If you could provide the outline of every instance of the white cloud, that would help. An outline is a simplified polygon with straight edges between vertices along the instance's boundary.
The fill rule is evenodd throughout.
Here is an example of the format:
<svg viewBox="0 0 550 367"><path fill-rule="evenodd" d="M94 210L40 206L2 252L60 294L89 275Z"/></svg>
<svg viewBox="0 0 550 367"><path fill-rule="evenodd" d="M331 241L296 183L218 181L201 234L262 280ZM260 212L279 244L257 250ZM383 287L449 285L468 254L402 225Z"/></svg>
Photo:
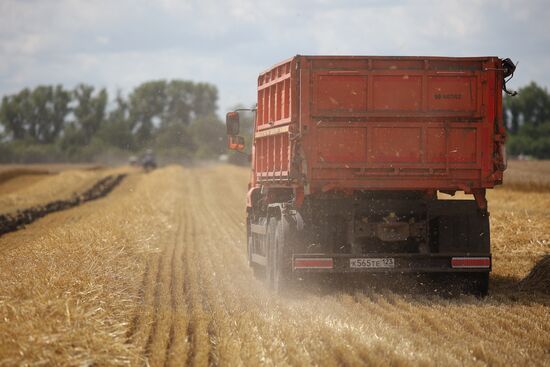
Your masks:
<svg viewBox="0 0 550 367"><path fill-rule="evenodd" d="M110 41L109 37L103 36L97 36L96 38L96 42L101 45L106 45L110 43Z"/></svg>
<svg viewBox="0 0 550 367"><path fill-rule="evenodd" d="M258 72L281 60L297 54L466 55L496 55L521 61L514 85L522 85L533 79L544 85L550 85L550 77L546 71L550 65L550 33L547 21L550 17L550 8L542 1L491 0L453 1L400 1L396 0L342 1L336 3L326 0L297 2L288 0L272 1L235 0L219 1L140 0L96 1L63 0L27 1L3 0L0 5L0 94L13 93L24 87L45 83L62 83L68 86L84 82L113 89L120 88L127 90L146 80L158 78L179 78L210 82L219 86L221 112L239 102L249 104L255 100L255 83Z"/></svg>

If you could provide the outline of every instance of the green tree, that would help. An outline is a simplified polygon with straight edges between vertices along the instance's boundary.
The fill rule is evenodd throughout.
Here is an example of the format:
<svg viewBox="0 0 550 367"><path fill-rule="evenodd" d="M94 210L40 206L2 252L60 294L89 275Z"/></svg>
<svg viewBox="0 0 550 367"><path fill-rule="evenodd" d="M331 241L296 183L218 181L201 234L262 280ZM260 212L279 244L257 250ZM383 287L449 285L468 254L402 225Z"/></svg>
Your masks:
<svg viewBox="0 0 550 367"><path fill-rule="evenodd" d="M536 126L550 120L550 95L546 88L539 87L535 82L531 82L530 84L518 90L518 95L514 97L506 95L503 104L505 121L509 131L514 134L519 132L520 126L524 124L530 124Z"/></svg>
<svg viewBox="0 0 550 367"><path fill-rule="evenodd" d="M225 135L226 131L225 127L216 115L210 114L211 115L202 116L194 120L190 126L190 132L197 148L196 151L195 156L200 159L210 159L219 157L222 154L226 152L226 139Z"/></svg>
<svg viewBox="0 0 550 367"><path fill-rule="evenodd" d="M163 135L168 134L168 131L174 131L179 138L174 138L174 144L178 141L185 144L190 144L191 139L178 140L183 138L186 128L194 119L215 114L217 101L217 90L215 86L204 83L194 83L190 81L178 80L167 81L162 79L141 84L129 96L129 111L132 124L132 130L135 134L139 146L143 147L151 144L153 138L157 133ZM156 138L156 145L161 140L165 142L168 137Z"/></svg>
<svg viewBox="0 0 550 367"><path fill-rule="evenodd" d="M509 132L514 134L518 132L520 124L521 105L520 100L517 95L513 97L509 95L505 95L503 103L504 105L504 121L505 125Z"/></svg>
<svg viewBox="0 0 550 367"><path fill-rule="evenodd" d="M528 85L519 89L518 96L514 97L506 96L504 100L504 114L510 134L507 143L507 150L512 156L523 154L532 156L538 158L550 158L550 95L546 88L539 87L534 81Z"/></svg>
<svg viewBox="0 0 550 367"><path fill-rule="evenodd" d="M521 108L521 112L523 116L523 123L537 126L545 122L550 121L550 96L546 88L542 88L532 81L528 86L523 88L520 90L519 101Z"/></svg>
<svg viewBox="0 0 550 367"><path fill-rule="evenodd" d="M216 112L217 108L218 91L216 87L210 84L206 83L198 83L193 86L192 97L192 107L195 118L212 115Z"/></svg>
<svg viewBox="0 0 550 367"><path fill-rule="evenodd" d="M507 149L510 155L515 156L522 154L532 156L539 159L550 159L550 121L536 126L529 124L522 125L517 134L510 135L507 144Z"/></svg>
<svg viewBox="0 0 550 367"><path fill-rule="evenodd" d="M144 83L135 88L129 97L130 120L132 124L132 131L135 135L137 143L142 147L151 142L155 126L162 120L167 103L166 90L166 81L162 80L157 80Z"/></svg>
<svg viewBox="0 0 550 367"><path fill-rule="evenodd" d="M7 134L16 140L21 140L25 138L27 134L26 127L27 122L26 122L28 111L30 108L30 97L31 91L26 88L17 94L3 97L0 109L0 120Z"/></svg>
<svg viewBox="0 0 550 367"><path fill-rule="evenodd" d="M59 136L63 129L66 122L66 117L70 111L69 104L71 100L70 93L64 89L59 85L55 87L50 86L38 87L33 91L33 97L36 114L32 117L38 122L37 132L34 137L37 141L44 143L53 143Z"/></svg>
<svg viewBox="0 0 550 367"><path fill-rule="evenodd" d="M129 105L120 92L119 92L115 100L115 106L109 113L108 117L99 131L98 136L105 142L112 146L125 150L135 150L136 147L132 130L132 123L129 118Z"/></svg>
<svg viewBox="0 0 550 367"><path fill-rule="evenodd" d="M187 126L191 121L194 107L193 104L192 94L195 87L194 83L190 81L178 80L174 80L166 83L166 94L167 100L161 123L163 125L167 125L175 123Z"/></svg>
<svg viewBox="0 0 550 367"><path fill-rule="evenodd" d="M81 132L84 144L88 144L96 133L101 127L105 118L108 99L108 95L105 89L101 89L98 93L94 95L94 87L89 85L81 84L74 89L73 94L76 105L73 111L75 118L75 125Z"/></svg>
<svg viewBox="0 0 550 367"><path fill-rule="evenodd" d="M159 155L170 156L170 160L173 160L177 158L190 159L194 157L196 152L197 147L190 132L190 127L178 122L162 126L156 131L154 146Z"/></svg>
<svg viewBox="0 0 550 367"><path fill-rule="evenodd" d="M183 80L154 80L138 85L126 98L119 93L110 106L107 90L80 83L70 92L59 86L42 86L32 89L26 88L15 94L3 97L0 106L0 143L4 159L26 161L47 160L49 155L52 159L80 160L91 160L99 154L108 155L113 152L124 155L123 150L137 152L147 147L153 147L159 151L164 151L174 162L184 158L200 157L208 159L216 157L225 151L225 139L224 126L216 115L218 92L214 85Z"/></svg>
<svg viewBox="0 0 550 367"><path fill-rule="evenodd" d="M6 130L14 140L28 139L38 143L53 143L60 135L66 123L66 118L70 111L69 105L71 101L71 96L69 92L65 90L59 85L57 86L38 86L33 90L25 89L17 94L4 97L2 101L2 105L0 109L0 121Z"/></svg>

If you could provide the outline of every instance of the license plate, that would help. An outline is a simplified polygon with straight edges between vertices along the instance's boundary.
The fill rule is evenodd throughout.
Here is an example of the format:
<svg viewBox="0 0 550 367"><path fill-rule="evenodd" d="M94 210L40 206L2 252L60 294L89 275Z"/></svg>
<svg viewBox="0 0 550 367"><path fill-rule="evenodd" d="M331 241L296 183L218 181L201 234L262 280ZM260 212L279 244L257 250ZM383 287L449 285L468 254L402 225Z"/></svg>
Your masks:
<svg viewBox="0 0 550 367"><path fill-rule="evenodd" d="M394 258L351 258L350 261L350 268L394 268L395 265Z"/></svg>

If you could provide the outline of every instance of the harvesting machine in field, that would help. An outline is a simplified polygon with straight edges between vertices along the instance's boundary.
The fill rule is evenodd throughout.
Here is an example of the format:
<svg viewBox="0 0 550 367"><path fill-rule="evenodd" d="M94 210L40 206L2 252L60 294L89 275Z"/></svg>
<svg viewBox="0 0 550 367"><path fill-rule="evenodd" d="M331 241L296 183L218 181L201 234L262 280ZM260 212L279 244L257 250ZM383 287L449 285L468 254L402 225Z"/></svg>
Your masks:
<svg viewBox="0 0 550 367"><path fill-rule="evenodd" d="M487 293L491 259L486 190L502 183L506 162L504 146L506 135L502 120L502 89L506 90L504 78L513 73L514 63L494 57L449 58L443 57L299 56L280 63L259 75L257 89L258 101L253 135L252 171L247 200L248 259L255 272L264 274L268 284L278 290L303 273L391 272L453 273L464 281L467 290L479 294ZM244 149L244 140L239 134L239 112L230 112L226 117L229 149ZM437 192L453 195L458 191L473 195L474 200L441 200Z"/></svg>

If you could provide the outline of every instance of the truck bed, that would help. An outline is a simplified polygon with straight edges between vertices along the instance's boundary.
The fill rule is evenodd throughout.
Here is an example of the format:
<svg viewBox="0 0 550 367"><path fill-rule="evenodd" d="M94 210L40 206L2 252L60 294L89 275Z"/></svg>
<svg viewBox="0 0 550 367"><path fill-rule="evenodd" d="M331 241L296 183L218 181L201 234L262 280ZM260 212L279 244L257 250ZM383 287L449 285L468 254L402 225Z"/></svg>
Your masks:
<svg viewBox="0 0 550 367"><path fill-rule="evenodd" d="M333 189L404 190L472 190L490 188L501 182L504 160L501 147L505 138L501 115L502 85L501 61L496 57L457 58L437 57L310 56L295 56L260 74L258 81L258 107L255 130L254 182L275 186L304 187L305 194Z"/></svg>

